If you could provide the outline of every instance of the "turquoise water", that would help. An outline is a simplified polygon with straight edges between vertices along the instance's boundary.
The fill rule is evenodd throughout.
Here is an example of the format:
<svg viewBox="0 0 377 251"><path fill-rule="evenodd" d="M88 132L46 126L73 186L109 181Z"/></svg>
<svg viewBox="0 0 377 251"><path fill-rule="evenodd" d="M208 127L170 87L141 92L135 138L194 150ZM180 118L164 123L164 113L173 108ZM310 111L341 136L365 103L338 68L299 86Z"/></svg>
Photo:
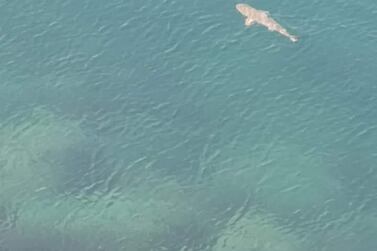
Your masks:
<svg viewBox="0 0 377 251"><path fill-rule="evenodd" d="M111 250L144 251L150 250L271 251L373 251L377 245L377 167L377 79L376 74L377 56L377 2L370 0L355 2L343 1L246 1L256 8L266 10L291 33L300 37L297 44L260 26L245 28L243 19L234 7L237 1L137 1L133 0L87 1L0 1L0 250Z"/></svg>

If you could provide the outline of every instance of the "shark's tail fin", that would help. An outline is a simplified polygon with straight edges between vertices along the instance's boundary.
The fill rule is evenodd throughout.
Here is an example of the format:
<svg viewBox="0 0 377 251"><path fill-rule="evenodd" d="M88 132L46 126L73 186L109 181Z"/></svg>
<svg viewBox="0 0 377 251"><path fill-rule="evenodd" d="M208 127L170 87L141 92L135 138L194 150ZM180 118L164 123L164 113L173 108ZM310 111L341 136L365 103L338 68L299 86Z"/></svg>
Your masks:
<svg viewBox="0 0 377 251"><path fill-rule="evenodd" d="M298 37L293 35L290 35L289 38L292 42L297 42L298 41Z"/></svg>

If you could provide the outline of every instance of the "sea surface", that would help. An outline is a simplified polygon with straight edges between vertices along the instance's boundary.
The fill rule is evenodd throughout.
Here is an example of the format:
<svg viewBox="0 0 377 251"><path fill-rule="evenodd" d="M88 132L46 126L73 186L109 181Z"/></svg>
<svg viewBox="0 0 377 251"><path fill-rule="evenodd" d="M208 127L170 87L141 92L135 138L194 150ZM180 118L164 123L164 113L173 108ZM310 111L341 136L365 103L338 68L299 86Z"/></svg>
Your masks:
<svg viewBox="0 0 377 251"><path fill-rule="evenodd" d="M83 0L79 1L35 0L0 0L0 251L95 251L303 251L375 251L377 245L377 2L373 0L349 1L344 0L280 1L244 0L247 4L266 11L292 34L300 37L297 43L257 25L246 28L233 0L182 1L172 0Z"/></svg>

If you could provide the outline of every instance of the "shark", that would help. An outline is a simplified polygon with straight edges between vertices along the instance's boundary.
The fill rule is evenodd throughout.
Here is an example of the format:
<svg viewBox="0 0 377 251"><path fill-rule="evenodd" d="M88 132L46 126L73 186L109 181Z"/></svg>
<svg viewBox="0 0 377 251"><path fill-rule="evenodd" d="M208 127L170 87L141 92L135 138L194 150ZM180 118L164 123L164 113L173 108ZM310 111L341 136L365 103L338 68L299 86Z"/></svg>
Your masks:
<svg viewBox="0 0 377 251"><path fill-rule="evenodd" d="M245 26L249 27L255 24L259 24L266 27L270 31L278 32L279 33L284 36L288 38L293 42L297 42L298 41L298 37L290 34L290 33L277 22L272 18L270 17L270 13L267 11L255 9L247 4L241 3L237 4L236 3L236 8L245 18Z"/></svg>

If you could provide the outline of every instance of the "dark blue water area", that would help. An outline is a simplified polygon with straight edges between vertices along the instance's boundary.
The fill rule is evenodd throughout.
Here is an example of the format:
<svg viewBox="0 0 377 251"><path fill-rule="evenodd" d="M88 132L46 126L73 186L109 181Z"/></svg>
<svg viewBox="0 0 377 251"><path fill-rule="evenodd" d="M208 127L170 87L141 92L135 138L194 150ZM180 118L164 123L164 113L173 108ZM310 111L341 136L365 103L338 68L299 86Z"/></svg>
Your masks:
<svg viewBox="0 0 377 251"><path fill-rule="evenodd" d="M343 1L246 1L255 8L268 11L273 18L300 40L296 43L259 25L244 27L244 19L235 8L236 1L123 1L10 1L0 0L0 250L118 250L145 251L150 250L271 251L373 251L377 245L375 234L377 230L377 130L377 78L375 73L377 62L376 2L370 0L355 2Z"/></svg>

